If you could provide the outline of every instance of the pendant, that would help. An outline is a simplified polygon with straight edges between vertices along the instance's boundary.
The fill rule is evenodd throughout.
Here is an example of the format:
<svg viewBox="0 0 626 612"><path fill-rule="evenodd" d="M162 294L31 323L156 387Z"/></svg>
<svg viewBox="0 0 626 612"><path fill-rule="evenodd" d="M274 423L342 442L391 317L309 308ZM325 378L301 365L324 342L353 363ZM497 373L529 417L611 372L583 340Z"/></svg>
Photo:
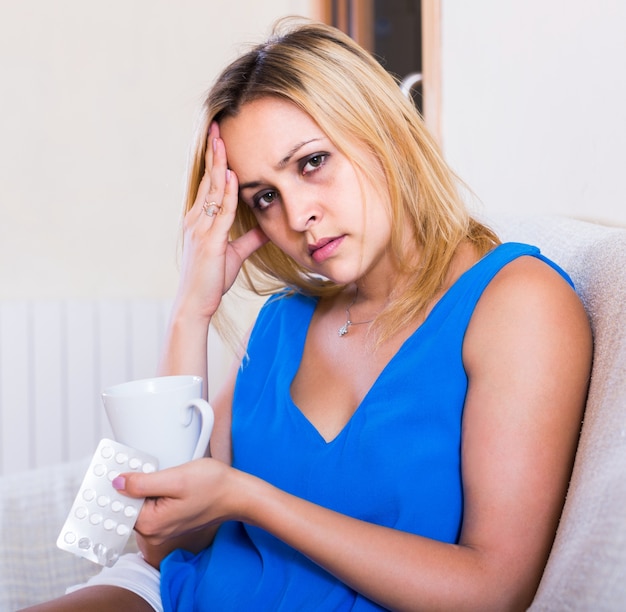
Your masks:
<svg viewBox="0 0 626 612"><path fill-rule="evenodd" d="M351 323L348 319L345 324L341 326L338 330L338 333L339 337L342 337L348 333L349 325L350 327Z"/></svg>

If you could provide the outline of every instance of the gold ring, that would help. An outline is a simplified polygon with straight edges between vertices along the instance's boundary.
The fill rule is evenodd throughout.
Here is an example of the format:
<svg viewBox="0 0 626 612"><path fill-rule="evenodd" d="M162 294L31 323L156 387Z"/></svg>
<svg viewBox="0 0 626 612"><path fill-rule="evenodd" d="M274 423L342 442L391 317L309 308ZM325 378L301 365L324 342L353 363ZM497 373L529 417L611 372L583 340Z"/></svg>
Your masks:
<svg viewBox="0 0 626 612"><path fill-rule="evenodd" d="M222 207L212 200L211 202L205 202L203 205L203 209L206 215L210 217L214 217L216 215L221 211Z"/></svg>

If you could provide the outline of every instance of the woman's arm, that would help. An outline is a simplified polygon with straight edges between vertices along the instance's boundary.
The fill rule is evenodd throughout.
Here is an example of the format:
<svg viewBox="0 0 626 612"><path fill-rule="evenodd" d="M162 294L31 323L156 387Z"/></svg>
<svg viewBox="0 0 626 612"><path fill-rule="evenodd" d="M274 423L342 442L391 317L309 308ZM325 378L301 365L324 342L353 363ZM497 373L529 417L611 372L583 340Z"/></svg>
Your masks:
<svg viewBox="0 0 626 612"><path fill-rule="evenodd" d="M199 185L193 207L185 214L181 272L158 372L162 375L180 374L199 375L206 381L207 371L207 341L210 322L224 295L234 283L244 261L268 240L259 228L255 228L234 241L229 241L229 232L233 222L238 202L238 181L234 173L228 170L225 148L219 136L219 126L215 123L210 127L205 163L206 171ZM209 202L217 203L220 207L219 213L212 216L207 215L203 207ZM204 394L209 393L205 384Z"/></svg>
<svg viewBox="0 0 626 612"><path fill-rule="evenodd" d="M128 475L125 484L127 494L159 497L145 505L136 527L155 544L194 529L232 519L259 526L290 545L364 595L391 609L453 609L506 610L525 609L531 602L550 549L565 496L584 405L591 358L591 337L585 312L571 288L549 267L533 258L523 258L508 265L487 288L476 309L466 335L463 354L469 381L463 427L462 454L464 493L464 519L459 545L445 544L347 517L280 491L269 484L209 458L151 475Z"/></svg>

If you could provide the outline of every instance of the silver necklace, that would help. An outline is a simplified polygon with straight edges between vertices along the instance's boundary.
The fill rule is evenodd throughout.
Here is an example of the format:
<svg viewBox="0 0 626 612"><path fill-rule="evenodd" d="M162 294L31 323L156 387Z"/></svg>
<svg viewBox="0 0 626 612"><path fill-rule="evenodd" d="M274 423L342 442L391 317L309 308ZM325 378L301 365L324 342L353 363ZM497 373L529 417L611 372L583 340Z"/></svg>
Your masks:
<svg viewBox="0 0 626 612"><path fill-rule="evenodd" d="M370 323L374 320L373 319L366 321L356 322L352 322L350 318L350 309L355 303L357 299L358 295L358 287L357 287L354 298L351 303L347 306L345 310L346 314L346 322L338 329L338 333L339 337L345 336L348 332L350 327L356 325L360 325Z"/></svg>

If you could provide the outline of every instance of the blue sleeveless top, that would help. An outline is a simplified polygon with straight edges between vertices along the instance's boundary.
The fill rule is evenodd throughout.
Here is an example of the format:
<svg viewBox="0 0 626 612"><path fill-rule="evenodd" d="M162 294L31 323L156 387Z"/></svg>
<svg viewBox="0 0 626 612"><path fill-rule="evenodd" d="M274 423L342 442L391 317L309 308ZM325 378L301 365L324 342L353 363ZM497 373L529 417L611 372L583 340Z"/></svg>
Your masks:
<svg viewBox="0 0 626 612"><path fill-rule="evenodd" d="M261 310L249 341L248 359L239 372L233 402L232 438L235 467L255 475L292 494L353 517L449 543L458 541L464 511L460 459L461 429L467 379L462 360L463 338L476 304L488 283L503 266L519 256L530 255L544 260L571 282L565 273L539 253L538 248L510 242L497 247L464 273L437 303L423 324L408 338L381 373L343 430L328 443L292 401L289 388L300 364L308 328L317 300L299 295L272 297ZM236 522L222 524L211 546L196 556L181 550L173 552L161 565L161 593L165 610L270 611L381 610L380 606L361 596L292 548L261 529Z"/></svg>

